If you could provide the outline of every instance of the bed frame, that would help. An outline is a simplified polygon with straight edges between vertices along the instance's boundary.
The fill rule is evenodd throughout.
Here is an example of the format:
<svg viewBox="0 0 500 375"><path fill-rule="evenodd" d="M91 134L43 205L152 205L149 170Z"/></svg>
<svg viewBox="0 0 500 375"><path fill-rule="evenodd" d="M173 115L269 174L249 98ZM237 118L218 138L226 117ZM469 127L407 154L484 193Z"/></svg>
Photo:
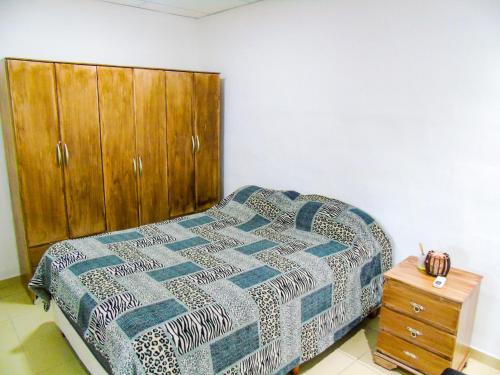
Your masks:
<svg viewBox="0 0 500 375"><path fill-rule="evenodd" d="M90 374L93 375L110 375L97 360L93 354L65 316L56 303L53 303L54 315L55 322L62 334L66 339ZM368 316L370 318L375 318L378 314L381 308L376 308L370 312ZM297 366L290 371L290 375L299 375L299 366Z"/></svg>

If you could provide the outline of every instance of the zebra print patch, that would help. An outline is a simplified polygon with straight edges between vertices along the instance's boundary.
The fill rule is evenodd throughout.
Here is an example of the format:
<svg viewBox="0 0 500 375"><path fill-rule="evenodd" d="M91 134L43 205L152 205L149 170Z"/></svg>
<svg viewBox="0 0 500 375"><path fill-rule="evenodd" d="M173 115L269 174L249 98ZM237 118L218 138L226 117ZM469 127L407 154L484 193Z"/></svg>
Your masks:
<svg viewBox="0 0 500 375"><path fill-rule="evenodd" d="M241 272L241 269L230 265L222 265L209 270L202 271L188 276L186 278L198 284L207 284L223 278L227 278L227 277L236 273Z"/></svg>
<svg viewBox="0 0 500 375"><path fill-rule="evenodd" d="M176 238L170 235L164 234L161 235L152 237L143 238L132 242L133 246L137 248L144 248L152 246L157 245L163 244L175 241L177 239Z"/></svg>
<svg viewBox="0 0 500 375"><path fill-rule="evenodd" d="M96 306L93 311L90 320L87 334L93 337L99 343L104 344L106 337L106 328L117 316L123 312L140 305L140 303L131 293L123 293L112 297Z"/></svg>
<svg viewBox="0 0 500 375"><path fill-rule="evenodd" d="M110 274L117 277L125 276L133 273L153 270L164 266L157 261L150 258L150 260L143 260L136 262L123 264L111 267L107 269Z"/></svg>
<svg viewBox="0 0 500 375"><path fill-rule="evenodd" d="M334 306L327 311L319 315L318 319L319 333L319 337L323 337L329 334L347 322L348 318L348 312L345 301Z"/></svg>
<svg viewBox="0 0 500 375"><path fill-rule="evenodd" d="M277 369L280 364L281 360L281 347L279 341L275 341L270 344L262 349L252 354L248 357L240 362L240 370L241 374L250 375L262 375L271 374L273 370Z"/></svg>
<svg viewBox="0 0 500 375"><path fill-rule="evenodd" d="M306 269L299 269L280 276L270 281L269 280L269 285L275 288L278 292L279 297L282 304L286 303L299 296L311 290L315 287L315 281L311 274Z"/></svg>
<svg viewBox="0 0 500 375"><path fill-rule="evenodd" d="M52 264L52 269L56 271L60 271L66 268L70 265L80 260L88 259L85 255L80 252L76 251L77 252L70 252L63 255L59 258L53 261Z"/></svg>
<svg viewBox="0 0 500 375"><path fill-rule="evenodd" d="M205 308L192 312L181 317L166 323L166 330L171 336L180 355L184 354L205 343L229 331L232 327L232 321L223 307L217 304L215 304Z"/></svg>

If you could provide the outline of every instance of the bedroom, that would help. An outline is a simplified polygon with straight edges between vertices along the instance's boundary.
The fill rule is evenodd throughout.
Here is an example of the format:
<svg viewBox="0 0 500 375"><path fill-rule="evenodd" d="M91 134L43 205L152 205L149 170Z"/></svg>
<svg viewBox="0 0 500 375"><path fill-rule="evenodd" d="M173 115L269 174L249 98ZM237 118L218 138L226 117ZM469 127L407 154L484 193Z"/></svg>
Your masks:
<svg viewBox="0 0 500 375"><path fill-rule="evenodd" d="M0 374L96 374L117 362L99 359L99 349L88 347L71 323L81 310L86 322L98 313L91 305L108 299L92 290L90 273L77 267L97 258L116 263L100 265L96 270L122 270L148 255L153 267L112 279L144 305L173 300L165 311L179 311L166 322L175 322L200 310L166 285L180 279L197 286L185 294L218 301L230 322L200 339L198 347L173 347L181 373L223 373L237 367L236 373L280 373L298 357L300 374L388 373L376 360L377 353L397 360L398 372L442 373L443 367L462 368L467 374L499 374L500 345L496 316L500 315L497 213L500 209L500 5L499 1L329 0L157 0L153 1L49 0L1 0L0 5L0 57L9 79L0 81L3 129L0 177ZM412 256L420 256L419 244L450 255L452 269L442 289L432 287L433 276L417 273L427 284L425 294L451 303L453 313L470 305L467 353L440 348L444 339L425 344L426 335L406 338L392 346L402 350L399 357L382 348L384 327L395 309L386 307L390 293L381 287L381 273ZM342 223L358 238L359 231L379 234L363 237L369 254L353 256L350 278L358 283L352 291L347 287L349 322L332 320L331 332L318 327L311 352L300 336L313 323L339 306L340 272L320 272L329 261L360 248L339 235L320 231ZM54 283L49 313L25 288L38 265L62 260L54 254L66 244L76 247L61 273L70 282ZM454 342L462 327L448 327L449 315L444 316L443 325L435 324L449 304L400 314ZM275 295L280 278L308 268L314 282L302 278L296 297ZM247 338L233 341L235 347L251 341L257 326L257 347L249 353L236 353L232 361L217 350L219 341L228 344L238 331ZM279 299L278 320L261 312L273 304L259 304L251 293L257 281ZM363 283L362 268L389 254L379 238L389 238L392 266L381 262L374 278ZM463 278L473 286L459 302L453 297L455 268L471 272ZM247 314L234 312L216 289L222 285L247 307ZM206 284L192 278L219 267L226 277ZM119 316L104 325L117 335L138 330L135 326L120 333ZM257 367L248 368L264 348L276 349ZM316 298L330 288L334 294L325 311ZM365 305L360 300L367 285L373 286L374 300ZM56 276L51 267L41 266L39 283ZM196 252L174 246L190 237L206 243L188 243ZM406 284L416 268L391 276ZM382 302L381 316L347 324L376 310ZM266 323L280 332L275 340L264 335ZM147 369L137 355L133 365L138 373ZM144 95L153 87L166 94L155 97ZM198 353L200 361L194 368L185 363ZM110 237L115 230L125 230L129 237ZM217 209L205 210L237 191ZM75 206L72 193L88 200ZM269 238L276 227L287 235ZM175 341L173 332L164 330L168 341ZM164 287L156 293L148 293L148 287ZM151 331L149 326L128 341ZM291 324L297 324L298 335L292 335ZM86 177L73 182L76 171ZM99 237L58 242L90 235ZM63 291L73 300L62 302ZM150 171L152 162L163 165ZM153 225L170 218L172 223ZM49 107L40 106L42 96Z"/></svg>

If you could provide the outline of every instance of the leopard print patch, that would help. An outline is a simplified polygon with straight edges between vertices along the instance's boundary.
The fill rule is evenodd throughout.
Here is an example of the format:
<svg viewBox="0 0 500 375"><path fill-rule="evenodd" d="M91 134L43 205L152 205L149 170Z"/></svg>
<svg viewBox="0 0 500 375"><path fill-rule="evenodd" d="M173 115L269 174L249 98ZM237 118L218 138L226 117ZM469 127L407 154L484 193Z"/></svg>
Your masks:
<svg viewBox="0 0 500 375"><path fill-rule="evenodd" d="M126 289L115 280L103 269L95 269L97 270L92 270L80 276L81 282L87 287L90 292L100 300L105 300L110 297L121 293L126 292Z"/></svg>
<svg viewBox="0 0 500 375"><path fill-rule="evenodd" d="M136 339L133 344L136 354L144 367L146 374L156 375L159 374L180 374L180 369L174 350L173 345L171 344L165 331L157 327Z"/></svg>
<svg viewBox="0 0 500 375"><path fill-rule="evenodd" d="M273 251L265 251L255 255L255 258L266 264L283 272L287 272L299 267L301 266L294 262L279 255Z"/></svg>
<svg viewBox="0 0 500 375"><path fill-rule="evenodd" d="M168 290L174 294L174 296L187 306L191 310L195 310L201 308L210 304L214 303L215 301L211 296L187 280L181 279L176 279L167 282L164 284Z"/></svg>
<svg viewBox="0 0 500 375"><path fill-rule="evenodd" d="M313 232L320 234L333 239L344 244L349 245L352 243L355 237L355 233L347 226L343 224L339 223L332 222L330 218L321 214L317 214L314 219L312 229Z"/></svg>
<svg viewBox="0 0 500 375"><path fill-rule="evenodd" d="M301 337L301 361L304 362L312 358L317 355L318 351L318 340L317 336L318 330L318 323L316 318L311 321L307 323L302 326Z"/></svg>
<svg viewBox="0 0 500 375"><path fill-rule="evenodd" d="M249 293L256 303L259 309L259 314L261 337L262 343L264 345L280 337L281 330L280 325L280 304L279 299L274 290L274 289L265 284L261 284L249 290Z"/></svg>

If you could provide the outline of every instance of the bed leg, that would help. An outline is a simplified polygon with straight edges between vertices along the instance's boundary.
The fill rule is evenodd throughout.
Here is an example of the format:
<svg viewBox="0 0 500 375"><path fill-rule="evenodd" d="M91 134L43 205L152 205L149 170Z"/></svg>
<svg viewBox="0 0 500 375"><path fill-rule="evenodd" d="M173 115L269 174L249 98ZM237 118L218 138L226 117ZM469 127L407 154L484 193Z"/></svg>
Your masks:
<svg viewBox="0 0 500 375"><path fill-rule="evenodd" d="M293 375L299 375L299 366L297 366L291 370L290 374Z"/></svg>
<svg viewBox="0 0 500 375"><path fill-rule="evenodd" d="M380 307L374 309L369 312L368 317L372 319L376 318L379 315L380 311Z"/></svg>

